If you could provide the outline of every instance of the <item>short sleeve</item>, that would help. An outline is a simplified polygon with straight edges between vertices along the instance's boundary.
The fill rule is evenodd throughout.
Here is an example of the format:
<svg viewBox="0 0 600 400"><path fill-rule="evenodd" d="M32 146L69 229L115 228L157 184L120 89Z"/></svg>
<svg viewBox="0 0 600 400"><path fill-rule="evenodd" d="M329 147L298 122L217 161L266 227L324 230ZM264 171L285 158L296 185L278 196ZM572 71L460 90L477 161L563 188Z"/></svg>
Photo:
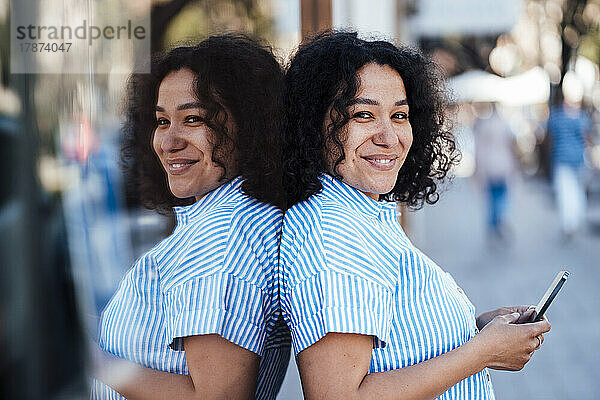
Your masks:
<svg viewBox="0 0 600 400"><path fill-rule="evenodd" d="M262 290L257 286L226 273L216 273L208 276L196 278L172 288L164 294L165 310L167 321L166 330L170 347L175 350L183 350L183 338L188 336L212 334L217 334L230 341L257 354L261 354L265 340L264 302Z"/></svg>
<svg viewBox="0 0 600 400"><path fill-rule="evenodd" d="M324 270L301 282L287 293L291 324L292 340L297 353L312 345L330 332L370 335L374 337L373 347L384 347L389 338L393 297L393 293L380 284L359 277L330 270Z"/></svg>
<svg viewBox="0 0 600 400"><path fill-rule="evenodd" d="M285 216L280 251L280 268L282 272L282 309L291 330L295 353L300 352L318 341L328 333L349 333L373 336L373 348L384 347L390 336L396 281L387 276L389 271L380 270L382 266L361 240L362 233L356 230L356 223L349 223L347 210L337 207L324 207L320 199L313 197L308 201L294 206Z"/></svg>

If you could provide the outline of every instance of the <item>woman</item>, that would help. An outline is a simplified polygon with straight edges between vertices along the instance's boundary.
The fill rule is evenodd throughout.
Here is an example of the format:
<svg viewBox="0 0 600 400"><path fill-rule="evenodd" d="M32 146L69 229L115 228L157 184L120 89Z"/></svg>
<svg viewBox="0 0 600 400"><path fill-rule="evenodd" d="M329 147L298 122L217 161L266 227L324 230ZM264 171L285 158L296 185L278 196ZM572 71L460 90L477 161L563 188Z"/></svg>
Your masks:
<svg viewBox="0 0 600 400"><path fill-rule="evenodd" d="M129 84L124 153L128 169L138 175L141 195L146 206L163 211L175 210L177 224L173 233L141 257L127 274L102 315L99 339L100 348L117 357L110 358L94 383L91 398L129 398L274 399L282 381L289 356L285 324L279 322L274 271L281 225L280 192L273 190L280 181L277 142L279 102L283 79L281 68L269 50L241 35L212 36L195 46L177 48L153 60L151 74L133 76Z"/></svg>
<svg viewBox="0 0 600 400"><path fill-rule="evenodd" d="M280 250L281 298L283 313L291 332L306 399L458 399L494 399L487 368L520 370L543 341L542 334L550 329L549 322L525 323L534 311L522 306L495 310L475 318L474 307L449 275L412 245L397 222L396 200L414 208L437 201L436 180L442 179L457 159L454 141L444 125L444 95L433 65L417 52L385 42L360 40L355 33L324 33L298 48L286 74L287 93L284 101L287 118L283 136L285 185L292 207L285 213Z"/></svg>

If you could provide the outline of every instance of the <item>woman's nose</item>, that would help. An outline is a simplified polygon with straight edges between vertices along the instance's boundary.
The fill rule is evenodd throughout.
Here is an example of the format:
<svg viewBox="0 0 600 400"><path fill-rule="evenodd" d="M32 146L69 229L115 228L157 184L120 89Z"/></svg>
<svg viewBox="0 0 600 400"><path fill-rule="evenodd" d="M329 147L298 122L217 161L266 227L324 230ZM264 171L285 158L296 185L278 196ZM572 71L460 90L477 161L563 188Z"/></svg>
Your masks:
<svg viewBox="0 0 600 400"><path fill-rule="evenodd" d="M377 145L386 147L390 148L395 146L399 143L399 139L396 131L394 130L391 122L382 122L378 127L378 131L373 137L373 142Z"/></svg>
<svg viewBox="0 0 600 400"><path fill-rule="evenodd" d="M175 152L181 150L185 148L186 142L182 137L180 131L175 127L171 127L168 131L164 133L161 142L161 149L163 152L170 153Z"/></svg>

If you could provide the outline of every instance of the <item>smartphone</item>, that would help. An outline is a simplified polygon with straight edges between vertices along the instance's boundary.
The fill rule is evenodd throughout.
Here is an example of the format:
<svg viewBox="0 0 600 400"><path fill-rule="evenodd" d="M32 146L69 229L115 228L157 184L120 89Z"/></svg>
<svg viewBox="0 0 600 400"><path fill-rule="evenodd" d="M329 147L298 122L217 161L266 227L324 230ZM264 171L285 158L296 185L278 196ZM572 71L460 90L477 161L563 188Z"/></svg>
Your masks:
<svg viewBox="0 0 600 400"><path fill-rule="evenodd" d="M537 322L541 320L552 302L566 281L570 274L568 271L564 270L558 273L553 281L536 307L536 312L532 322Z"/></svg>

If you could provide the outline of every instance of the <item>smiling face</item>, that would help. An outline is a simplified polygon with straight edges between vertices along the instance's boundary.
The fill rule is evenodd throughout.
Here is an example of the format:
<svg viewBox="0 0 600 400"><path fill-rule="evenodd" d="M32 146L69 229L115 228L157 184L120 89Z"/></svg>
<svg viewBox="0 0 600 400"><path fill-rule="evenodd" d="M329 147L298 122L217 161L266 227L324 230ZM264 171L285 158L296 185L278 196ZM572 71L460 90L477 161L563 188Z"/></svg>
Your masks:
<svg viewBox="0 0 600 400"><path fill-rule="evenodd" d="M196 76L193 72L187 69L182 69L168 74L162 81L159 87L156 109L157 126L153 136L153 148L167 174L170 191L178 198L193 197L197 200L203 196L221 185L220 179L224 170L212 160L213 145L210 141L213 132L205 123L203 118L206 112L194 94L194 83ZM224 164L229 176L232 172L233 162L229 161ZM231 122L227 127L230 133L233 125Z"/></svg>
<svg viewBox="0 0 600 400"><path fill-rule="evenodd" d="M348 111L351 118L345 127L343 146L345 157L336 170L342 177L344 182L377 200L380 194L389 193L395 185L399 171L404 162L412 143L412 129L408 119L409 109L403 80L395 70L388 66L369 63L362 67L357 74L360 81L360 88ZM329 164L333 164L335 157L331 156Z"/></svg>

